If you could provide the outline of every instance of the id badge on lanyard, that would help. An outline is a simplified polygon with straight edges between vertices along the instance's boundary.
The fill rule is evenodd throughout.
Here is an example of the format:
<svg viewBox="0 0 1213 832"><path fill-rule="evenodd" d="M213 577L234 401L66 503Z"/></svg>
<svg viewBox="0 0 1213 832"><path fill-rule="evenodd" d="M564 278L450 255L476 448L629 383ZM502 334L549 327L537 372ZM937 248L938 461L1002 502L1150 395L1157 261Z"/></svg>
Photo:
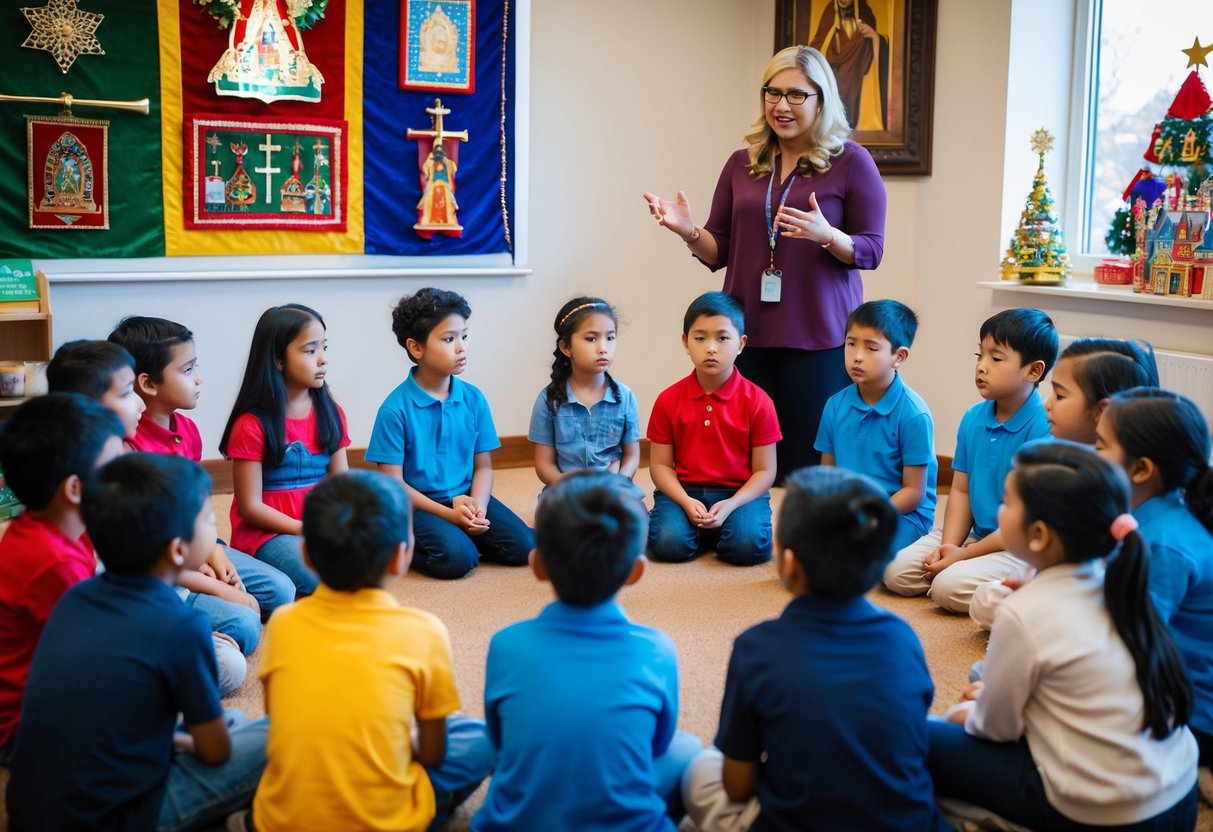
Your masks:
<svg viewBox="0 0 1213 832"><path fill-rule="evenodd" d="M776 172L773 168L768 185L765 204L765 214L770 256L768 268L762 272L760 287L760 301L773 303L781 301L782 277L782 270L775 268L775 251L780 231L774 226L771 203ZM784 206L797 176L793 172L786 187L785 187L778 206L780 211Z"/></svg>

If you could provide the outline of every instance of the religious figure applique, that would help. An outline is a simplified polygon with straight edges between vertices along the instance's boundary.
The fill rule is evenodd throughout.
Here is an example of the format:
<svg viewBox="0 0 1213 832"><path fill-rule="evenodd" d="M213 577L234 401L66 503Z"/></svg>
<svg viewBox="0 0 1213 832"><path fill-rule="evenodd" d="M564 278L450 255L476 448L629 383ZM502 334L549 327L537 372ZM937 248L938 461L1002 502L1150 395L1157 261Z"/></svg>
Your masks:
<svg viewBox="0 0 1213 832"><path fill-rule="evenodd" d="M240 0L239 12L230 28L228 48L209 73L207 81L215 84L215 94L259 99L267 103L281 100L320 101L324 79L319 71L307 58L300 29L296 26L286 0Z"/></svg>
<svg viewBox="0 0 1213 832"><path fill-rule="evenodd" d="M427 19L421 24L420 35L420 50L417 67L423 72L444 73L452 73L459 70L459 57L456 51L459 40L459 33L457 27L439 4Z"/></svg>
<svg viewBox="0 0 1213 832"><path fill-rule="evenodd" d="M96 214L99 209L93 197L94 185L94 168L89 152L72 132L64 132L51 146L43 165L44 193L38 208L58 214Z"/></svg>
<svg viewBox="0 0 1213 832"><path fill-rule="evenodd" d="M228 204L241 206L252 204L256 198L256 187L244 168L244 158L248 151L247 143L230 143L230 148L236 159L236 166L232 175L225 184L225 200Z"/></svg>
<svg viewBox="0 0 1213 832"><path fill-rule="evenodd" d="M290 177L284 182L280 189L280 210L289 213L306 213L305 187L299 176L302 169L301 152L301 145L297 138L293 147Z"/></svg>
<svg viewBox="0 0 1213 832"><path fill-rule="evenodd" d="M314 152L314 171L311 179L304 188L305 213L316 215L326 215L332 213L331 199L331 189L322 172L324 168L329 167L329 160L325 153L327 148L321 140L317 139L312 148Z"/></svg>
<svg viewBox="0 0 1213 832"><path fill-rule="evenodd" d="M457 237L462 237L463 226L458 223L455 176L458 166L456 153L460 142L468 139L467 131L445 131L442 117L452 112L443 106L440 99L435 99L434 107L425 109L432 118L431 130L408 129L406 137L419 141L419 169L422 193L416 207L418 219L413 228L422 238L429 239L436 233Z"/></svg>

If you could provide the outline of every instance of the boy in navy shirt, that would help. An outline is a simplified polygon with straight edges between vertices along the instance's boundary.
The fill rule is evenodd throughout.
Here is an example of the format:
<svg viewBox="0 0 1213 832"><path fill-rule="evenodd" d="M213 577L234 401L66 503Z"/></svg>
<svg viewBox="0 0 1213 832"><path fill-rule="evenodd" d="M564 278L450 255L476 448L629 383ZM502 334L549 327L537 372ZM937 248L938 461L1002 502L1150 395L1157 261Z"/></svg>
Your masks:
<svg viewBox="0 0 1213 832"><path fill-rule="evenodd" d="M848 317L844 346L846 369L854 383L831 397L826 404L814 448L822 453L822 465L834 465L869 476L884 488L900 517L892 550L900 550L930 530L936 502L937 463L933 441L933 421L927 403L901 379L898 370L907 359L919 324L916 316L907 306L895 300L887 299L863 303Z"/></svg>
<svg viewBox="0 0 1213 832"><path fill-rule="evenodd" d="M490 737L499 759L484 802L471 825L476 832L504 830L575 830L582 832L673 832L681 811L678 793L681 774L702 743L675 729L678 718L678 678L674 645L665 634L630 622L614 598L619 589L640 579L644 569L645 513L628 479L618 474L588 470L571 473L547 490L537 509L537 548L530 557L537 578L551 582L558 598L535 619L508 626L492 638L487 663L484 707Z"/></svg>
<svg viewBox="0 0 1213 832"><path fill-rule="evenodd" d="M467 320L471 313L467 301L457 293L426 287L401 299L393 311L393 333L415 366L401 384L386 397L378 412L364 459L377 463L381 472L404 480L414 511L415 551L412 570L435 578L453 579L465 576L483 557L505 565L525 565L535 534L515 513L491 495L493 480L491 452L500 446L488 404L481 390L457 378L466 368Z"/></svg>
<svg viewBox="0 0 1213 832"><path fill-rule="evenodd" d="M647 553L657 561L686 562L713 546L719 559L731 564L749 566L770 560L771 526L770 491L776 475L776 443L782 438L773 402L761 388L741 375L733 365L746 343L744 313L738 300L722 292L708 292L693 300L684 316L682 342L695 367L691 374L660 393L654 405L647 430L651 445L650 471L655 487Z"/></svg>
<svg viewBox="0 0 1213 832"><path fill-rule="evenodd" d="M242 713L225 714L219 702L216 662L206 617L183 604L172 588L180 571L200 565L216 542L209 477L197 463L176 457L128 453L108 463L84 489L82 516L107 572L73 586L60 600L45 627L30 671L7 796L12 831L57 829L187 829L216 820L249 803L265 760L265 720L249 725ZM181 714L185 730L175 732Z"/></svg>
<svg viewBox="0 0 1213 832"><path fill-rule="evenodd" d="M933 832L947 828L937 815L931 778L925 766L928 747L927 714L934 692L921 645L908 623L864 599L888 559L898 515L881 488L868 478L836 467L806 468L789 475L775 543L775 566L781 582L795 597L779 618L755 626L737 638L728 667L716 746L696 757L683 780L687 812L701 831L730 830L854 829L869 832Z"/></svg>
<svg viewBox="0 0 1213 832"><path fill-rule="evenodd" d="M982 584L1022 576L1028 565L1004 550L996 519L1005 480L1016 452L1026 442L1050 436L1048 414L1036 388L1058 358L1058 334L1050 318L1038 308L1018 308L1000 312L985 321L980 328L975 381L982 400L962 416L952 466L954 472L942 529L937 528L898 552L885 571L884 582L888 589L906 596L928 594L940 607L953 612L968 613L974 591Z"/></svg>

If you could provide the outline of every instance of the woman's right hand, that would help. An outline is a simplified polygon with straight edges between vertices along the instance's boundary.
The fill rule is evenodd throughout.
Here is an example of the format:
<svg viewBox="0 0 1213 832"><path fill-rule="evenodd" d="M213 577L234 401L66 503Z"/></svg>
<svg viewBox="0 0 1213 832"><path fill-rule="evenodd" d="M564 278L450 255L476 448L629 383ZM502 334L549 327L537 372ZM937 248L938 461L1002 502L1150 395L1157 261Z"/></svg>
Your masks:
<svg viewBox="0 0 1213 832"><path fill-rule="evenodd" d="M691 235L694 229L694 225L691 219L689 203L684 191L678 191L676 201L670 201L651 193L645 193L643 197L648 205L651 215L662 225L685 239Z"/></svg>

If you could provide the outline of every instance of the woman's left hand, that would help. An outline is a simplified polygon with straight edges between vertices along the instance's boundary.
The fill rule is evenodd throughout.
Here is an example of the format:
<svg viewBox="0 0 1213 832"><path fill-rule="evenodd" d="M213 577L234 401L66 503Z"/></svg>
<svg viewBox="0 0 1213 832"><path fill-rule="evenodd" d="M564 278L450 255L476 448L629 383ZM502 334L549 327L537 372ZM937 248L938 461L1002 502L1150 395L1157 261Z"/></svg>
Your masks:
<svg viewBox="0 0 1213 832"><path fill-rule="evenodd" d="M792 239L808 240L824 246L834 240L835 230L825 218L818 206L814 191L809 194L810 210L806 212L785 205L776 216L775 223L781 234Z"/></svg>

